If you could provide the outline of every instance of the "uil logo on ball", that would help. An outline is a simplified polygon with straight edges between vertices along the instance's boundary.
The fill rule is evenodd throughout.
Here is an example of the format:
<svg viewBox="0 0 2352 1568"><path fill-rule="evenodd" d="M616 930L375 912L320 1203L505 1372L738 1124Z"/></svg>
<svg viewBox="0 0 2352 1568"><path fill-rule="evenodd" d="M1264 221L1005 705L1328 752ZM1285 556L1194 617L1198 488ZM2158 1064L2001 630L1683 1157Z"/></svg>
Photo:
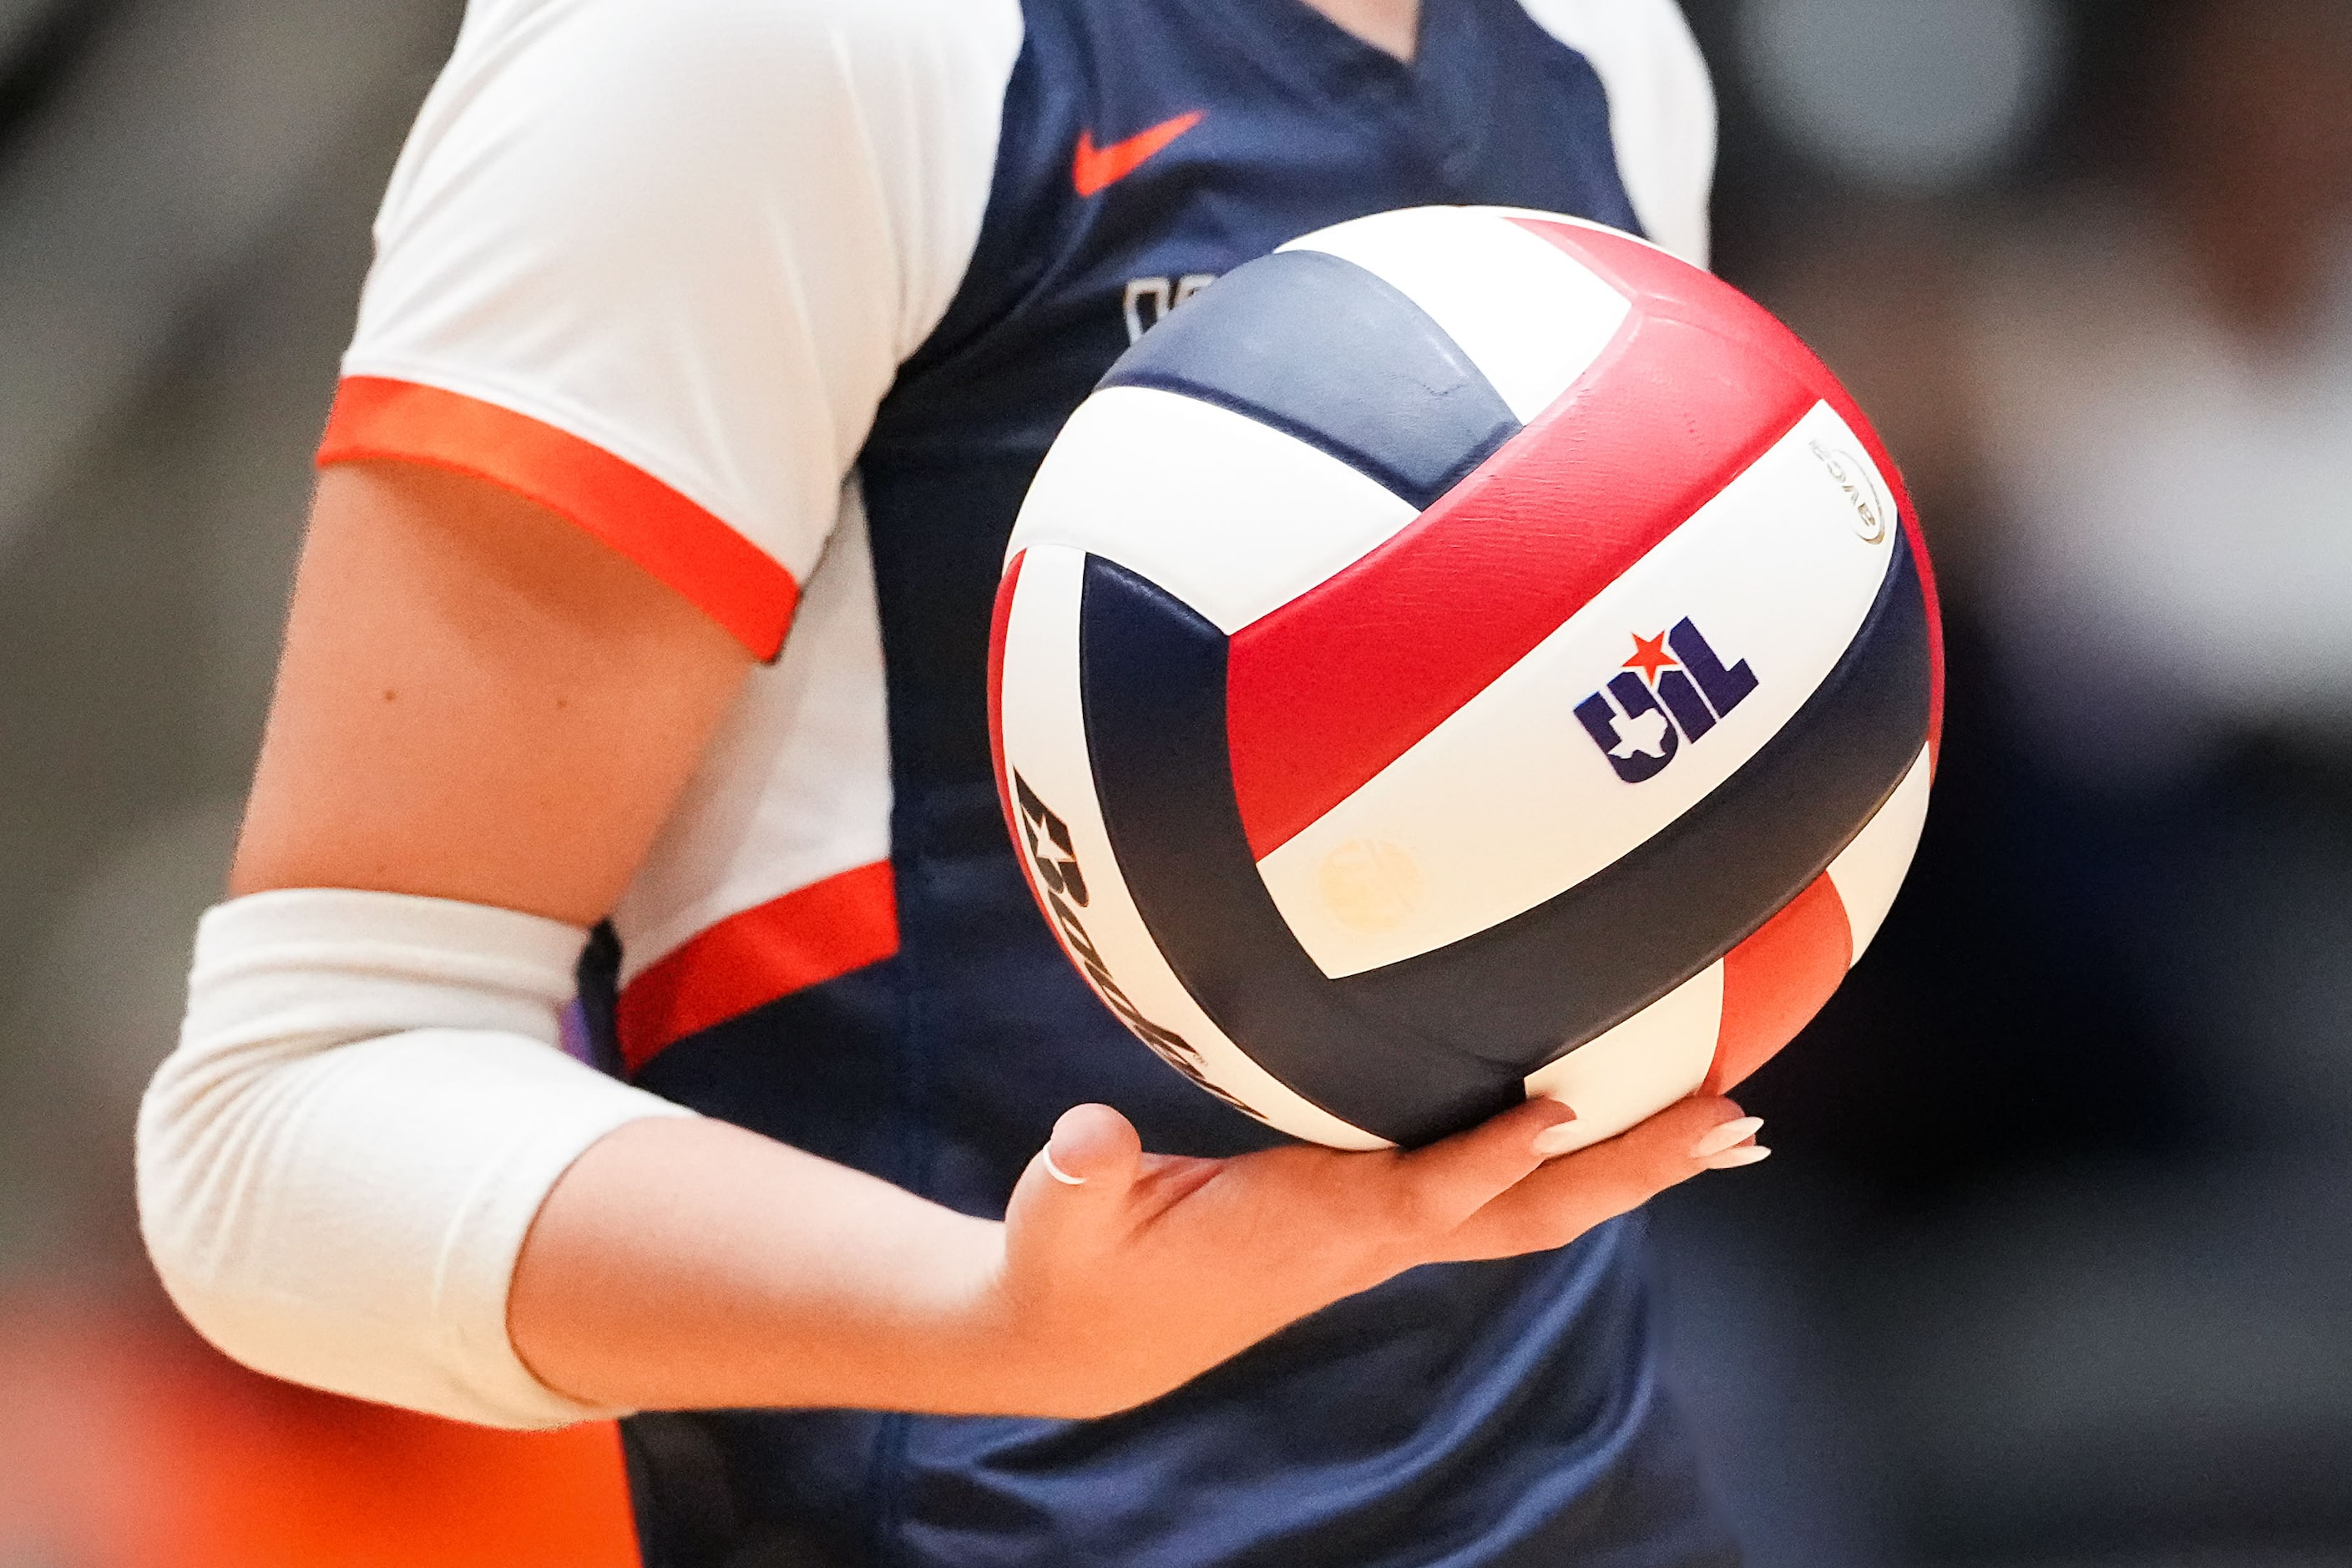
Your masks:
<svg viewBox="0 0 2352 1568"><path fill-rule="evenodd" d="M1683 741L1699 742L1758 687L1759 679L1745 658L1727 667L1690 618L1685 618L1667 631L1647 638L1634 633L1635 650L1620 673L1576 707L1575 714L1621 779L1636 784L1655 776L1675 758Z"/></svg>

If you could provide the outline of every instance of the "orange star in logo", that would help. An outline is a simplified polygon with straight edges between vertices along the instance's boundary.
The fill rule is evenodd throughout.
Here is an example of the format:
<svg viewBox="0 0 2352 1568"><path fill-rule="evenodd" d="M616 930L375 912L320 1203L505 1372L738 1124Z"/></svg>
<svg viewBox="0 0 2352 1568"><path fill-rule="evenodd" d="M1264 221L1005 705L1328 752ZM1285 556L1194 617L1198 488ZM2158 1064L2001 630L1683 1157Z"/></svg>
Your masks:
<svg viewBox="0 0 2352 1568"><path fill-rule="evenodd" d="M1660 668L1677 665L1679 661L1664 648L1665 634L1662 633L1646 639L1634 633L1635 651L1622 668L1641 670L1646 681L1654 686Z"/></svg>

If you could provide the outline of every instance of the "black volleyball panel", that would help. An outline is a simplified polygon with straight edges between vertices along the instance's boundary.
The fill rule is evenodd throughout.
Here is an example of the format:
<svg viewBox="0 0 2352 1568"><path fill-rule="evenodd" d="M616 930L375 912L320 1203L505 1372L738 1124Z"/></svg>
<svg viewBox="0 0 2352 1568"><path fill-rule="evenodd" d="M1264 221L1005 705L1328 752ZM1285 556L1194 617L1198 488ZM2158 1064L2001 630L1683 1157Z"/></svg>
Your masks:
<svg viewBox="0 0 2352 1568"><path fill-rule="evenodd" d="M1647 1006L1728 952L1811 884L1889 797L1927 744L1932 689L1928 624L1922 585L1907 541L1900 536L1885 579L1860 630L1826 679L1785 726L1742 767L1667 827L1585 881L1519 916L1440 949L1334 982L1363 1015L1378 1016L1524 1074Z"/></svg>
<svg viewBox="0 0 2352 1568"><path fill-rule="evenodd" d="M1098 803L1119 872L1163 957L1209 1017L1267 1071L1306 1099L1354 1125L1409 1146L1459 1130L1518 1102L1525 1095L1519 1071L1444 1045L1444 1037L1362 1008L1319 972L1291 934L1259 878L1244 831L1226 756L1225 637L1214 626L1159 587L1114 563L1089 556L1082 595L1079 678L1087 738Z"/></svg>
<svg viewBox="0 0 2352 1568"><path fill-rule="evenodd" d="M1222 405L1290 434L1349 464L1418 508L1426 508L1521 428L1520 422L1486 378L1441 326L1400 289L1364 268L1325 252L1281 251L1246 263L1171 311L1116 362L1100 384L1152 386Z"/></svg>

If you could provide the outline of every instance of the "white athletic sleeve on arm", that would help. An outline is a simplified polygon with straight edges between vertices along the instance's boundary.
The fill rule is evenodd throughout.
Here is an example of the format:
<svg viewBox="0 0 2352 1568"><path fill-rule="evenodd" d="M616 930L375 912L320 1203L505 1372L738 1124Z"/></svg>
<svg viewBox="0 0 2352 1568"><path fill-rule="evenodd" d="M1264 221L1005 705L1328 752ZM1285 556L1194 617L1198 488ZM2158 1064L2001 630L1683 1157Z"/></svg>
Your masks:
<svg viewBox="0 0 2352 1568"><path fill-rule="evenodd" d="M1709 207L1717 151L1717 110L1707 68L1676 0L1522 0L1532 18L1560 41L1584 54L1601 77L1610 103L1611 132L1622 179L1635 212L1650 239L1696 265L1707 265L1710 243Z"/></svg>
<svg viewBox="0 0 2352 1568"><path fill-rule="evenodd" d="M142 1221L150 1252L176 1304L207 1340L257 1369L313 1386L489 1425L539 1427L604 1415L541 1385L512 1350L505 1324L509 1282L528 1228L552 1184L591 1143L629 1121L688 1113L569 1058L558 1047L558 1008L570 995L584 931L535 916L449 901L352 890L298 889L252 895L215 908L200 925L182 1045L156 1076L142 1109L138 1160Z"/></svg>
<svg viewBox="0 0 2352 1568"><path fill-rule="evenodd" d="M1015 0L473 0L450 64L427 100L387 192L356 334L319 459L416 461L482 476L567 516L697 604L761 658L773 658L844 501L845 477L899 363L938 323L971 260L992 179L1003 90L1021 41ZM635 1118L684 1113L551 1049L583 933L510 911L374 893L298 889L230 901L203 924L184 1040L152 1085L140 1119L141 1220L159 1272L192 1322L237 1360L290 1380L485 1424L530 1427L600 1415L538 1384L506 1337L507 1288L529 1224L562 1172L597 1138Z"/></svg>
<svg viewBox="0 0 2352 1568"><path fill-rule="evenodd" d="M393 458L439 464L489 478L568 516L698 604L763 658L772 658L841 505L842 486L899 363L932 331L972 255L992 174L1003 90L1022 38L1016 0L474 0L450 64L427 99L393 177L376 227L377 250L320 462Z"/></svg>

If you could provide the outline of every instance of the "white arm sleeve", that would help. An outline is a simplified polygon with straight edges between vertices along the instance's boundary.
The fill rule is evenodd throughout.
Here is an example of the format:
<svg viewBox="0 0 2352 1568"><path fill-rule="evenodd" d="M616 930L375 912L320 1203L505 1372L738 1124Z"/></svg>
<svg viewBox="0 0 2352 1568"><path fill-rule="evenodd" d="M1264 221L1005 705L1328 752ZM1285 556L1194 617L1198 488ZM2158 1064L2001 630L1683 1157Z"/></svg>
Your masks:
<svg viewBox="0 0 2352 1568"><path fill-rule="evenodd" d="M512 1350L505 1321L509 1279L529 1226L553 1183L592 1142L633 1120L689 1113L573 1061L558 1048L558 1007L571 996L583 931L508 910L374 892L302 889L257 894L215 908L199 928L184 1038L152 1081L140 1114L137 1172L142 1228L151 1255L174 1301L208 1341L255 1369L311 1386L487 1425L534 1428L609 1415L544 1387Z"/></svg>

